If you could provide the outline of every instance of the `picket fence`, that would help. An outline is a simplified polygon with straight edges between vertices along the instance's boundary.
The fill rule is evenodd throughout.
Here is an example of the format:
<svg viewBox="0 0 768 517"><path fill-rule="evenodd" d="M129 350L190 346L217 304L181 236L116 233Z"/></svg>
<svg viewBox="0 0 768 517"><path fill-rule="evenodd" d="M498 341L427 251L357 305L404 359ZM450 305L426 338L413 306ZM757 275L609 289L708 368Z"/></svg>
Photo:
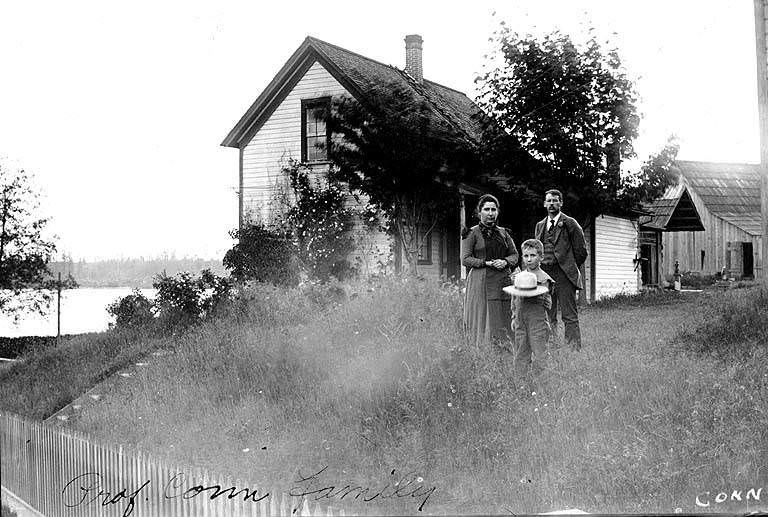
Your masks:
<svg viewBox="0 0 768 517"><path fill-rule="evenodd" d="M143 452L99 442L83 434L63 429L5 412L0 412L0 478L2 485L47 517L90 517L134 515L138 517L219 516L273 517L278 516L322 516L345 515L339 508L315 506L308 501L246 481L216 474L199 468L188 468L167 462Z"/></svg>

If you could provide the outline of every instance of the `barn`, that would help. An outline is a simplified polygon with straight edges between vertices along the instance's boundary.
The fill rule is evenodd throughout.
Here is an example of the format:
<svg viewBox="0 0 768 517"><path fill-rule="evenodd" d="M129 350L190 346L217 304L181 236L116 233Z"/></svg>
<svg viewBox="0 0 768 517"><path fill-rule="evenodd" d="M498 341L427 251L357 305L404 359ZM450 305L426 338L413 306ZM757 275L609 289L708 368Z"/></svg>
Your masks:
<svg viewBox="0 0 768 517"><path fill-rule="evenodd" d="M762 239L759 165L754 164L689 161L676 161L673 166L680 178L678 184L669 188L661 198L647 207L654 215L641 221L643 228L650 232L661 231L659 254L659 273L662 278L672 275L677 260L681 272L695 272L703 275L720 274L724 271L732 278L759 278L762 267L761 246Z"/></svg>

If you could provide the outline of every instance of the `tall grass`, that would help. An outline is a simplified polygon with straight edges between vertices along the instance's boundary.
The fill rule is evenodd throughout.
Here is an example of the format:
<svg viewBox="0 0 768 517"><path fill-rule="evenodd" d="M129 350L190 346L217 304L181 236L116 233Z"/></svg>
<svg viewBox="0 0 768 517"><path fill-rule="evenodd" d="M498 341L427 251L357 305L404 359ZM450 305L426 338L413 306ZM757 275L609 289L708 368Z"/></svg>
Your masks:
<svg viewBox="0 0 768 517"><path fill-rule="evenodd" d="M321 471L326 484L353 483L377 489L412 471L423 486L437 488L424 506L425 513L524 513L576 507L592 512L696 511L695 497L704 491L765 485L768 444L768 383L764 350L756 350L749 362L726 362L675 348L674 335L688 335L703 322L717 318L717 303L703 304L688 298L647 306L629 305L583 311L583 351L553 350L544 368L533 377L514 377L510 357L495 350L465 344L461 328L461 292L413 279L347 286L347 301L338 304L311 302L301 290L256 292L226 316L167 342L173 353L143 370L79 420L83 430L137 445L180 461L225 472L267 486L294 487L298 475ZM348 498L343 501L349 513L416 513L421 500L410 498L363 503ZM721 511L756 509L743 505L717 507Z"/></svg>
<svg viewBox="0 0 768 517"><path fill-rule="evenodd" d="M747 359L758 350L768 346L768 289L760 285L750 288L733 290L714 296L710 296L703 305L703 311L712 316L701 325L679 335L675 342L681 349L701 355L709 355L719 359L730 360Z"/></svg>
<svg viewBox="0 0 768 517"><path fill-rule="evenodd" d="M159 346L159 342L137 331L116 331L107 333L76 335L63 340L59 346L27 349L22 354L20 363L4 370L0 375L0 408L37 419L47 418L95 385Z"/></svg>

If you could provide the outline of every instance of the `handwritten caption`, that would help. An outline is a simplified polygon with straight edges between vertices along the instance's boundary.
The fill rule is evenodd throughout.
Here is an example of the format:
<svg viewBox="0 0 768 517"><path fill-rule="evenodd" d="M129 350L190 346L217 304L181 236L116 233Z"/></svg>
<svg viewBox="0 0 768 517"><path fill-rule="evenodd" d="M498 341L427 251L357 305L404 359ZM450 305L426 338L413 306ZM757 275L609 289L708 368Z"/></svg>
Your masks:
<svg viewBox="0 0 768 517"><path fill-rule="evenodd" d="M412 472L400 476L394 468L390 473L390 481L380 488L368 487L352 483L338 483L321 480L328 468L327 466L305 476L300 471L294 485L287 494L299 500L295 507L297 511L306 499L317 501L324 500L357 500L365 503L392 498L415 498L419 504L418 508L421 512L436 488L423 485L423 479ZM62 490L65 506L72 507L95 504L105 507L124 504L123 517L131 515L142 497L147 501L152 480L147 480L133 490L128 487L116 490L107 490L104 486L102 475L96 472L89 472L77 476L68 482ZM228 499L241 499L246 502L257 503L271 497L271 493L253 487L227 487L216 484L207 485L190 483L184 473L177 473L163 484L162 495L164 499L191 499L200 496L213 500L224 496Z"/></svg>
<svg viewBox="0 0 768 517"><path fill-rule="evenodd" d="M704 491L696 495L695 502L696 506L705 508L714 505L716 506L727 503L734 503L754 501L759 502L761 496L762 488L751 488L747 489L732 489L713 491Z"/></svg>

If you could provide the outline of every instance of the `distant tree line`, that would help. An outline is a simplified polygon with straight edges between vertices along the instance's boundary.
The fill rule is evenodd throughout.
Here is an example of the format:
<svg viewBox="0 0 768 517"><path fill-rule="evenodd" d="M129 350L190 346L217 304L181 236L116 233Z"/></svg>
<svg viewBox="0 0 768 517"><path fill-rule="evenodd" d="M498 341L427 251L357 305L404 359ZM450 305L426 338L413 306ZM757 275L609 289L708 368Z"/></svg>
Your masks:
<svg viewBox="0 0 768 517"><path fill-rule="evenodd" d="M63 277L70 275L75 278L81 287L117 287L152 288L155 277L165 272L169 277L183 271L198 275L202 270L207 269L216 274L224 274L225 270L220 259L182 258L167 257L153 258L133 258L111 259L88 262L82 260L76 261L65 255L63 261L51 261L48 266L55 277L60 271Z"/></svg>

